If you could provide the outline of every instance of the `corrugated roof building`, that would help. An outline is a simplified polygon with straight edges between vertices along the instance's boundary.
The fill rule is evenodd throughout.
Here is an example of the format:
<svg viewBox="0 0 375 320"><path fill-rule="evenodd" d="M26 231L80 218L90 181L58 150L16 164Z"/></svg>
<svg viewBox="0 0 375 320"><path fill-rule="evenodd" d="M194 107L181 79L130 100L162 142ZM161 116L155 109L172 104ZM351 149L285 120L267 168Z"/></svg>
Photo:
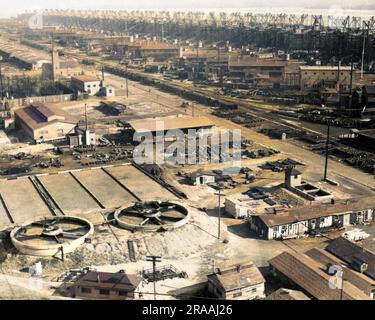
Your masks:
<svg viewBox="0 0 375 320"><path fill-rule="evenodd" d="M349 282L344 282L344 285L341 290L339 286L340 280L335 279L335 275L332 275L322 268L320 264L305 254L293 252L283 252L269 261L270 267L270 273L284 284L292 285L295 288L301 289L306 293L319 300L370 300L369 296L364 293L356 286Z"/></svg>
<svg viewBox="0 0 375 320"><path fill-rule="evenodd" d="M358 270L362 269L363 273L369 277L375 280L375 254L372 252L345 238L341 237L336 239L329 244L326 249L328 251L339 258L344 261L349 265Z"/></svg>

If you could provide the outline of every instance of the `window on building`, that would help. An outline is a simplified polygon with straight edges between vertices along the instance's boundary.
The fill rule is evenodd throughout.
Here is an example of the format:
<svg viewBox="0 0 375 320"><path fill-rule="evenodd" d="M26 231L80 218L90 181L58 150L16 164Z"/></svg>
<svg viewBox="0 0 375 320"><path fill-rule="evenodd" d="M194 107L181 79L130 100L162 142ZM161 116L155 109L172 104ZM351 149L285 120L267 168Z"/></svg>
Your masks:
<svg viewBox="0 0 375 320"><path fill-rule="evenodd" d="M100 289L99 292L101 295L109 295L110 294L110 290L106 289Z"/></svg>
<svg viewBox="0 0 375 320"><path fill-rule="evenodd" d="M128 293L125 291L120 290L119 293L118 291L119 296L127 296Z"/></svg>
<svg viewBox="0 0 375 320"><path fill-rule="evenodd" d="M253 293L255 293L257 290L257 288L252 288L251 291Z"/></svg>
<svg viewBox="0 0 375 320"><path fill-rule="evenodd" d="M233 296L234 298L242 296L242 292L236 292L238 293L234 293Z"/></svg>
<svg viewBox="0 0 375 320"><path fill-rule="evenodd" d="M85 294L91 293L91 289L89 288L82 287L81 290L82 293L87 293Z"/></svg>

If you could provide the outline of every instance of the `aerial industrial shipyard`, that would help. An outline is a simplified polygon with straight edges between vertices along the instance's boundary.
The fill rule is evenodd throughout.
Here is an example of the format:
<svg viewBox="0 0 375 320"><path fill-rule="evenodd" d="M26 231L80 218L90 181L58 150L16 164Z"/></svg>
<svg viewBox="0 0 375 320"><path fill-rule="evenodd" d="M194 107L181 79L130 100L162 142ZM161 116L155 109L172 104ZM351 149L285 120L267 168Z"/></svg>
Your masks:
<svg viewBox="0 0 375 320"><path fill-rule="evenodd" d="M375 300L375 90L375 11L353 15L297 13L274 13L245 11L133 10L93 10L53 9L23 12L0 21L0 299L45 300L192 300Z"/></svg>

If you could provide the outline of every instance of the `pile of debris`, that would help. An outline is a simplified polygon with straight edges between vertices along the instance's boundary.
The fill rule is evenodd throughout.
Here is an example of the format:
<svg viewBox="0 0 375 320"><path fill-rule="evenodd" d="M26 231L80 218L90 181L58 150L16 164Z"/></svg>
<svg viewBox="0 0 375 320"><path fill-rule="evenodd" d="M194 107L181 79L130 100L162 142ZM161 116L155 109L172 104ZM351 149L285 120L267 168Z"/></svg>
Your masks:
<svg viewBox="0 0 375 320"><path fill-rule="evenodd" d="M154 273L154 269L143 270L142 273L143 279L147 282L153 282L162 281L168 279L178 278L182 278L186 279L188 276L186 272L177 270L173 265L166 265L168 266L157 267Z"/></svg>
<svg viewBox="0 0 375 320"><path fill-rule="evenodd" d="M33 165L33 167L44 168L44 169L52 167L59 168L63 165L60 159L56 158L51 158L47 161L42 161L37 163Z"/></svg>
<svg viewBox="0 0 375 320"><path fill-rule="evenodd" d="M259 149L252 151L247 151L249 150L242 151L242 157L250 158L255 159L272 156L273 155L278 154L281 152L279 151L274 149L266 148L264 149Z"/></svg>
<svg viewBox="0 0 375 320"><path fill-rule="evenodd" d="M299 166L300 165L304 165L304 164L289 158L287 158L283 160L279 160L271 162L267 162L261 165L261 169L267 170L271 170L274 172L283 172L286 168L291 167Z"/></svg>
<svg viewBox="0 0 375 320"><path fill-rule="evenodd" d="M133 152L132 150L128 148L119 147L115 147L109 152L95 152L86 155L86 158L90 158L93 160L89 161L82 161L81 164L83 166L96 165L100 165L109 163L117 161L126 161L130 162L132 160ZM82 157L80 155L76 155L75 159L78 160L82 160Z"/></svg>

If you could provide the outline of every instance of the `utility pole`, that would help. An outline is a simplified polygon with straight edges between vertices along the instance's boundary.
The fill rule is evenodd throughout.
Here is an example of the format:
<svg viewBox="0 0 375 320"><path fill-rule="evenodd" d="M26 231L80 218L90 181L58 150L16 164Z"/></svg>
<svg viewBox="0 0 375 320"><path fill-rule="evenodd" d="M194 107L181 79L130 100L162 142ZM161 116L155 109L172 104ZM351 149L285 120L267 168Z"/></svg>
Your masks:
<svg viewBox="0 0 375 320"><path fill-rule="evenodd" d="M152 255L153 256L146 256L146 261L152 262L153 266L153 278L154 296L154 300L156 300L156 262L161 262L161 258L160 256L156 256Z"/></svg>
<svg viewBox="0 0 375 320"><path fill-rule="evenodd" d="M326 151L325 160L324 178L323 180L325 181L327 180L328 166L328 154L329 150L330 134L330 128L331 124L332 123L328 122L327 130L326 147L325 153Z"/></svg>
<svg viewBox="0 0 375 320"><path fill-rule="evenodd" d="M85 104L85 129L87 132L88 128L88 123L87 108L87 104Z"/></svg>
<svg viewBox="0 0 375 320"><path fill-rule="evenodd" d="M337 81L337 88L339 94L340 92L340 78L341 60L339 60L338 66Z"/></svg>
<svg viewBox="0 0 375 320"><path fill-rule="evenodd" d="M366 42L366 37L368 37L369 23L370 22L363 21L363 28L364 26L363 33L363 42L362 51L361 68L361 79L363 79L364 70L364 66Z"/></svg>
<svg viewBox="0 0 375 320"><path fill-rule="evenodd" d="M126 96L128 99L129 95L128 82L128 71L127 67L128 69L127 64L125 68L126 74L125 80L126 84Z"/></svg>
<svg viewBox="0 0 375 320"><path fill-rule="evenodd" d="M341 285L340 296L340 300L343 300L344 286L344 280L345 282L344 277L344 270L342 267L342 272Z"/></svg>
<svg viewBox="0 0 375 320"><path fill-rule="evenodd" d="M218 68L219 75L220 85L221 89L223 86L223 82L222 71L221 64L220 60L221 60L220 52L220 48L218 45L218 54L217 58Z"/></svg>
<svg viewBox="0 0 375 320"><path fill-rule="evenodd" d="M0 88L1 86L0 90L1 94L1 99L3 99L5 95L4 94L3 78L2 72L2 68L0 66Z"/></svg>
<svg viewBox="0 0 375 320"><path fill-rule="evenodd" d="M349 107L351 113L352 103L352 98L353 82L353 68L354 70L353 62L353 54L351 57L351 67L350 80L349 97Z"/></svg>
<svg viewBox="0 0 375 320"><path fill-rule="evenodd" d="M221 230L221 187L219 184L218 201L218 237L219 240L221 236L220 228Z"/></svg>

